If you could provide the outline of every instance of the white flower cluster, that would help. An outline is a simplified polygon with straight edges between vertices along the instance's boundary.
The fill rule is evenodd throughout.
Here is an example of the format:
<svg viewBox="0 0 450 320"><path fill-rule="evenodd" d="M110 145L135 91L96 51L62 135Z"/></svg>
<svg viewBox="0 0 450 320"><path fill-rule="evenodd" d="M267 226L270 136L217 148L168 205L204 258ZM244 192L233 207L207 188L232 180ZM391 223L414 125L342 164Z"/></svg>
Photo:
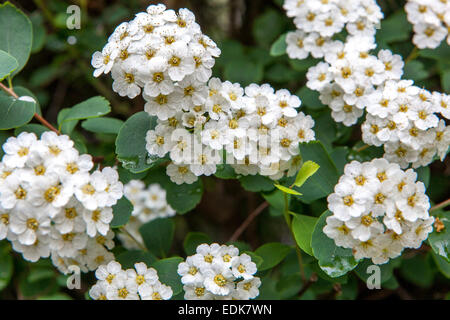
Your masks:
<svg viewBox="0 0 450 320"><path fill-rule="evenodd" d="M69 265L79 265L84 272L95 270L97 266L114 258L113 254L106 250L114 248L114 232L109 228L113 217L112 207L123 195L123 186L115 169L108 167L90 173L94 165L90 155L79 155L69 137L51 132L44 132L39 140L34 133L23 132L16 137L10 137L3 146L5 154L0 164L0 240L7 238L11 242L14 250L23 254L25 259L33 262L51 256L53 263L65 274Z"/></svg>
<svg viewBox="0 0 450 320"><path fill-rule="evenodd" d="M314 139L314 133L311 129L314 125L312 118L296 111L302 102L286 90L275 91L267 84L260 86L253 84L244 89L239 85L221 81L215 78L210 79L215 57L220 56L220 51L212 40L202 34L193 14L188 9L180 9L178 15L172 10L165 10L165 5L149 6L146 13L139 13L133 21L119 25L102 52L95 53L92 60L96 75L112 70L114 80L113 89L123 96L134 97L143 89L143 96L146 101L145 110L149 115L157 117L157 127L147 133L146 146L150 156L163 158L169 153L172 163L167 168L167 172L173 182L193 184L201 175L211 175L216 172L218 164L224 163L223 150L227 155L227 163L232 164L238 174L250 175L260 174L277 180L288 171L293 175L300 164L298 147L299 142L307 142Z"/></svg>
<svg viewBox="0 0 450 320"><path fill-rule="evenodd" d="M344 173L335 187L334 193L328 196L328 208L334 214L326 218L327 225L322 229L326 235L334 240L336 245L347 248L351 248L356 259L369 258L376 264L382 264L400 255L404 248L419 248L432 230L434 218L429 215L430 202L425 193L425 187L422 182L416 181L417 175L412 168L404 171L396 163L390 163L384 159L375 159L370 162L361 163L354 161L345 166Z"/></svg>
<svg viewBox="0 0 450 320"><path fill-rule="evenodd" d="M146 12L138 13L132 21L120 24L109 38L108 42L101 52L94 53L91 63L95 69L94 77L111 71L113 81L113 90L122 96L127 96L132 99L139 95L143 89L143 97L152 105L155 101L174 100L188 86L197 86L208 81L212 74L211 70L215 63L214 57L220 56L220 50L210 38L201 33L200 26L196 23L194 14L187 9L180 9L178 13L173 10L167 10L163 4L149 6Z"/></svg>
<svg viewBox="0 0 450 320"><path fill-rule="evenodd" d="M95 273L98 282L90 289L89 294L94 300L169 300L173 294L171 287L165 285L160 282L157 272L154 268L148 268L146 264L142 262L134 264L134 269L123 270L121 264L115 261L112 261L107 264L99 266Z"/></svg>
<svg viewBox="0 0 450 320"><path fill-rule="evenodd" d="M143 242L139 229L142 225L158 218L166 218L174 216L177 213L168 204L166 200L166 191L158 184L151 184L146 188L145 184L140 180L132 180L124 185L124 196L133 204L134 208L129 221L124 227L133 237L141 243ZM138 249L136 242L127 235L121 233L117 235L127 249Z"/></svg>
<svg viewBox="0 0 450 320"><path fill-rule="evenodd" d="M309 88L320 92L320 100L332 109L332 116L334 120L348 126L355 125L366 109L367 113L366 121L361 126L363 141L369 145L379 146L384 145L385 157L389 161L399 163L403 169L407 167L412 163L414 168L427 165L433 161L436 154L443 160L445 158L450 140L450 130L446 125L444 120L439 120L438 114L447 119L450 115L449 96L436 92L432 93L413 85L413 80L401 80L404 65L401 56L392 54L389 50L379 50L377 57L368 53L377 46L372 38L348 37L345 44L341 43L334 51L329 51L325 57L325 61L309 69L307 75Z"/></svg>
<svg viewBox="0 0 450 320"><path fill-rule="evenodd" d="M413 42L418 48L435 48L439 46L442 41L447 37L447 43L450 44L450 36L448 35L450 26L450 2L443 0L408 0L405 6L405 9L409 22L413 24L413 29L414 33Z"/></svg>
<svg viewBox="0 0 450 320"><path fill-rule="evenodd" d="M310 54L315 58L323 58L329 50L334 50L337 44L332 37L340 32L345 28L350 36L374 38L377 28L383 15L375 0L330 0L326 1L320 0L285 0L284 5L288 17L293 17L297 30L294 32L288 32L286 39L288 56L292 59L306 59Z"/></svg>
<svg viewBox="0 0 450 320"><path fill-rule="evenodd" d="M226 154L226 163L231 164L237 174L248 175L260 174L275 180L283 177L285 173L293 176L300 167L299 143L314 140L315 134L312 129L314 122L312 118L296 110L301 104L301 100L284 89L276 91L268 84L260 86L253 83L244 89L238 84L233 84L228 81L223 82L216 78L212 78L202 94L204 98L202 105L188 99L175 101L173 117L163 120L158 112L158 124L154 130L150 130L147 135L147 149L150 155L163 157L168 153L172 163L167 166L167 173L173 182L178 184L195 182L201 174L208 176L215 173L218 165L224 163L223 154ZM180 101L184 108L180 109ZM171 110L168 106L163 110Z"/></svg>
<svg viewBox="0 0 450 320"><path fill-rule="evenodd" d="M202 244L198 246L194 255L187 257L186 261L179 264L178 269L178 273L184 286L185 296L185 300L247 300L256 298L259 294L259 288L261 284L260 278L253 276L257 271L256 264L251 261L251 257L246 254L239 255L239 250L235 247L231 245L221 245L214 243L210 245Z"/></svg>

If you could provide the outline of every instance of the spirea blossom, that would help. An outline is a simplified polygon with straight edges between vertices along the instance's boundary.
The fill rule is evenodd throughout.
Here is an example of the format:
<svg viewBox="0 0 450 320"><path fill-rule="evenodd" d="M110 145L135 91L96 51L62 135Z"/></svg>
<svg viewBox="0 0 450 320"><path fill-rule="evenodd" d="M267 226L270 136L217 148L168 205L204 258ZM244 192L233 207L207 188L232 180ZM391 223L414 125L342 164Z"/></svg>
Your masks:
<svg viewBox="0 0 450 320"><path fill-rule="evenodd" d="M134 268L123 270L121 264L116 261L112 261L107 264L100 265L95 272L95 275L98 280L96 284L92 286L89 292L90 297L95 300L169 300L173 294L171 287L163 284L159 281L157 271L153 268L148 268L146 264L142 262L134 264Z"/></svg>
<svg viewBox="0 0 450 320"><path fill-rule="evenodd" d="M261 86L253 84L243 89L239 84L212 78L206 88L206 99L200 104L195 104L190 101L186 102L186 110L179 109L179 99L173 103L178 109L167 119L158 116L157 127L147 132L147 150L151 156L168 157L172 162L167 167L167 174L173 182L179 184L195 182L202 175L209 176L216 173L218 165L223 163L230 164L237 174L246 175L260 174L276 180L288 173L293 175L300 164L298 143L313 141L316 135L313 130L314 122L312 118L297 110L301 104L300 99L285 89L275 91L268 83Z"/></svg>
<svg viewBox="0 0 450 320"><path fill-rule="evenodd" d="M254 276L257 271L256 265L247 254L239 254L239 249L231 245L221 245L214 243L210 245L206 244L199 245L196 250L196 254L190 256L183 262L178 265L178 273L181 277L181 281L184 286L185 300L224 300L228 299L241 300L247 300L256 298L259 294L259 288L261 284L260 278Z"/></svg>
<svg viewBox="0 0 450 320"><path fill-rule="evenodd" d="M405 6L408 21L413 24L414 35L412 41L419 49L430 48L437 48L445 38L450 45L450 37L448 33L450 25L450 4L448 1L432 0L408 0Z"/></svg>
<svg viewBox="0 0 450 320"><path fill-rule="evenodd" d="M190 90L208 81L211 76L216 57L220 56L220 50L212 40L201 32L200 26L196 23L194 14L187 9L180 9L177 14L174 10L167 10L163 4L149 6L146 11L138 13L133 20L121 23L111 35L102 51L93 54L91 63L95 69L94 76L99 76L103 73L111 73L113 80L113 90L122 96L126 96L132 99L142 93L144 98L148 101L147 106L152 109L158 109L159 102L166 101L173 101L183 96L183 89ZM195 102L204 100L201 94L193 93L191 99ZM169 109L167 116L171 116Z"/></svg>
<svg viewBox="0 0 450 320"><path fill-rule="evenodd" d="M286 38L287 48L287 53L291 59L306 59L310 54L315 58L322 58L330 51L335 50L339 45L338 41L333 40L333 36L339 33L345 29L350 36L367 37L374 37L378 25L383 17L381 10L375 0L333 0L329 1L313 0L304 1L292 0L285 0L283 6L288 17L294 18L294 24L298 27L296 31L288 33Z"/></svg>
<svg viewBox="0 0 450 320"><path fill-rule="evenodd" d="M53 132L44 132L39 140L33 133L24 132L15 137L10 137L3 145L4 155L0 165L0 240L5 239L11 241L14 250L21 253L26 260L35 262L42 258L50 257L57 268L67 274L69 265L77 265L85 272L111 260L115 256L107 250L114 248L114 233L110 227L113 216L112 208L123 195L123 187L116 170L108 167L93 170L94 166L91 155L80 155L74 147L73 141L66 135L58 135Z"/></svg>
<svg viewBox="0 0 450 320"><path fill-rule="evenodd" d="M356 259L369 258L376 264L383 264L394 258L400 256L404 248L419 248L433 228L434 218L429 215L430 204L429 199L425 193L425 187L423 183L417 180L417 173L412 169L402 170L398 164L389 162L384 159L375 159L370 162L361 163L354 160L345 166L344 173L335 187L334 192L328 196L328 208L333 214L326 219L326 225L323 230L326 235L334 240L336 245L346 248L351 248Z"/></svg>
<svg viewBox="0 0 450 320"><path fill-rule="evenodd" d="M129 221L124 227L134 238L140 242L142 242L142 237L138 229L144 224L159 218L166 218L174 216L176 214L175 210L170 207L166 200L166 191L158 184L152 184L146 187L143 181L137 180L132 180L124 185L124 196L132 203L133 207L132 215ZM136 242L127 235L121 233L117 235L127 249L140 249L136 246Z"/></svg>

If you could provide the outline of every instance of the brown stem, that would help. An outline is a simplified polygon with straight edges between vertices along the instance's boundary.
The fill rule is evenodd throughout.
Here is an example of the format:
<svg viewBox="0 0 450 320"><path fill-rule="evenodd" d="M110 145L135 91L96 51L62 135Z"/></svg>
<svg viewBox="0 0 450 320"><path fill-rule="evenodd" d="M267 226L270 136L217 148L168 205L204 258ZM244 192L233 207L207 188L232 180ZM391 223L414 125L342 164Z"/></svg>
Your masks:
<svg viewBox="0 0 450 320"><path fill-rule="evenodd" d="M233 234L228 241L228 242L232 242L237 240L246 229L256 217L266 209L269 205L268 201L264 202L255 209L247 218L241 225Z"/></svg>
<svg viewBox="0 0 450 320"><path fill-rule="evenodd" d="M305 292L309 289L311 285L315 283L318 279L317 275L314 273L313 273L310 278L304 285L300 291L298 295L298 298L302 297Z"/></svg>
<svg viewBox="0 0 450 320"><path fill-rule="evenodd" d="M46 120L41 116L39 114L35 113L34 116L36 119L49 129L54 132L58 134L60 134L60 132L55 128ZM12 88L8 88L8 87L1 83L0 84L0 88L10 95L16 99L20 98L19 97L13 90Z"/></svg>
<svg viewBox="0 0 450 320"><path fill-rule="evenodd" d="M448 199L444 201L432 207L431 206L430 212L432 212L442 208L444 208L449 205L450 205L450 199Z"/></svg>

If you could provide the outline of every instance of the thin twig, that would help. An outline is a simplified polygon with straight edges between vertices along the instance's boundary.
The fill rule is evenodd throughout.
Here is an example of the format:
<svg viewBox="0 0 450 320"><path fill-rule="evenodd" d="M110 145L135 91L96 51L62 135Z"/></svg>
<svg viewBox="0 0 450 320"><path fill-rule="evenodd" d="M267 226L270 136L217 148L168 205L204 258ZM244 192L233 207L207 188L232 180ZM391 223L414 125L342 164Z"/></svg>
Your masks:
<svg viewBox="0 0 450 320"><path fill-rule="evenodd" d="M36 119L49 129L53 131L58 134L60 134L61 133L46 120L41 116L37 113L35 113L34 116ZM19 97L13 90L12 88L9 88L4 85L5 84L0 83L0 88L10 95L16 99L20 98Z"/></svg>
<svg viewBox="0 0 450 320"><path fill-rule="evenodd" d="M361 147L356 150L357 153L358 151L358 153L367 149L371 146L369 145L365 145Z"/></svg>
<svg viewBox="0 0 450 320"><path fill-rule="evenodd" d="M144 251L148 251L146 247L131 234L125 227L121 227L120 230L125 234L134 242L138 245L138 247Z"/></svg>
<svg viewBox="0 0 450 320"><path fill-rule="evenodd" d="M311 285L315 283L318 279L317 275L314 273L313 272L311 276L308 280L303 286L298 295L298 298L302 297L307 290L309 289Z"/></svg>
<svg viewBox="0 0 450 320"><path fill-rule="evenodd" d="M228 242L232 242L237 240L251 223L251 222L269 206L269 202L265 201L254 210L240 226L233 234L228 241Z"/></svg>
<svg viewBox="0 0 450 320"><path fill-rule="evenodd" d="M432 212L438 210L442 208L444 208L449 205L450 205L450 199L448 199L444 201L432 207L431 206L430 212Z"/></svg>
<svg viewBox="0 0 450 320"><path fill-rule="evenodd" d="M20 98L19 97L13 90L12 88L9 88L2 83L0 83L0 88L6 92L6 93L10 95L16 99Z"/></svg>
<svg viewBox="0 0 450 320"><path fill-rule="evenodd" d="M409 62L413 60L418 57L419 52L417 48L418 47L414 47L414 48L409 55L405 60L404 63L405 65Z"/></svg>

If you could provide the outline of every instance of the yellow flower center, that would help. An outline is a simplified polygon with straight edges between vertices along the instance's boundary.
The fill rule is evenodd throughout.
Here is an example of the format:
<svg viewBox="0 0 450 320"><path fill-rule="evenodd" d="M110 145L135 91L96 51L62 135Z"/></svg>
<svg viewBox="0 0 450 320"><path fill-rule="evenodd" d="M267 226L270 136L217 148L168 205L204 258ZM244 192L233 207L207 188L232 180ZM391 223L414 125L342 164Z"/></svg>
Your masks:
<svg viewBox="0 0 450 320"><path fill-rule="evenodd" d="M27 228L32 230L35 231L37 230L39 226L39 222L34 218L29 218L26 223Z"/></svg>

